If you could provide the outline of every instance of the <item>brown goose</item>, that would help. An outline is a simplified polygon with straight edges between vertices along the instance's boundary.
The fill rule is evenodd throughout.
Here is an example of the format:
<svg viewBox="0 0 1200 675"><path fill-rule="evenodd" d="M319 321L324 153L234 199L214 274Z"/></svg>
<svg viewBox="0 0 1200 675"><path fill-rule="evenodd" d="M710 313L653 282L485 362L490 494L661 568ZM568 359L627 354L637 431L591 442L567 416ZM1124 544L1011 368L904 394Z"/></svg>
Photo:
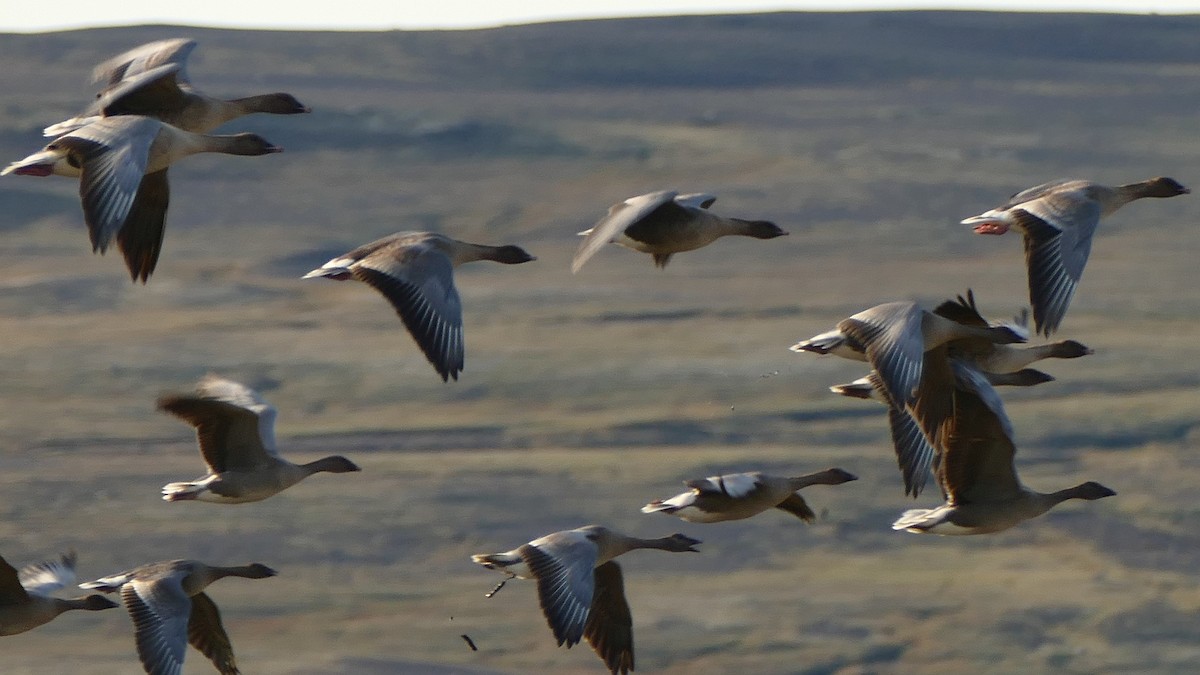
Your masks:
<svg viewBox="0 0 1200 675"><path fill-rule="evenodd" d="M117 607L117 604L100 595L93 594L85 597L66 599L52 597L51 593L75 583L76 554L72 552L61 556L59 560L47 561L25 567L19 572L0 556L0 636L19 634L49 622L64 612L72 610L84 610L95 611Z"/></svg>
<svg viewBox="0 0 1200 675"><path fill-rule="evenodd" d="M137 651L145 672L154 675L180 675L189 643L208 658L222 675L239 675L230 640L222 624L217 606L203 591L213 582L226 577L258 579L276 576L275 570L258 563L232 567L212 566L193 560L175 560L148 564L114 575L79 585L86 589L96 589L107 593L118 592L134 623Z"/></svg>
<svg viewBox="0 0 1200 675"><path fill-rule="evenodd" d="M739 235L768 239L786 235L784 231L769 221L752 221L718 216L707 210L717 197L703 194L680 195L673 191L661 191L630 198L610 207L606 216L590 229L579 233L584 238L572 261L572 272L577 273L584 263L608 243L616 243L631 249L651 254L657 267L664 268L673 254L697 249L706 246L722 236Z"/></svg>
<svg viewBox="0 0 1200 675"><path fill-rule="evenodd" d="M94 81L104 82L104 89L86 109L75 117L45 128L44 136L54 137L70 132L93 121L99 116L142 115L153 117L173 126L195 133L206 133L233 119L253 113L292 114L309 113L309 109L289 94L277 93L226 100L211 97L193 87L186 73L187 60L196 45L195 40L176 38L147 43L123 53L97 66L94 72Z"/></svg>
<svg viewBox="0 0 1200 675"><path fill-rule="evenodd" d="M1191 191L1171 178L1159 177L1136 183L1112 187L1084 180L1061 180L1040 185L1015 194L1002 206L963 220L962 224L973 225L975 233L1000 235L1015 227L1024 236L1029 292L1037 332L1047 336L1057 330L1064 317L1080 279L1089 255L1093 236L1100 219L1114 212L1131 201L1147 197L1164 198L1187 194Z"/></svg>
<svg viewBox="0 0 1200 675"><path fill-rule="evenodd" d="M983 375L971 367L959 362L950 362L951 378L935 385L949 388L952 393L952 410L939 444L941 456L937 470L937 479L946 497L946 504L933 509L915 509L907 511L893 524L893 529L919 533L952 534L983 534L1001 531L1038 516L1067 499L1094 500L1115 495L1114 491L1098 483L1089 482L1052 493L1040 493L1021 485L1014 466L1013 430L999 397Z"/></svg>
<svg viewBox="0 0 1200 675"><path fill-rule="evenodd" d="M293 464L279 455L276 447L274 425L277 411L255 391L237 382L210 375L199 381L195 393L165 395L158 400L159 409L181 418L196 428L200 452L210 473L194 481L170 483L161 489L165 501L196 500L227 504L259 501L270 497L318 472L342 473L360 471L359 467L343 456L330 456L304 464Z"/></svg>
<svg viewBox="0 0 1200 675"><path fill-rule="evenodd" d="M464 363L464 350L461 301L454 284L453 270L461 264L481 260L489 260L506 264L520 264L537 259L518 246L491 246L468 243L430 232L400 232L364 245L329 261L301 278L323 277L338 280L356 279L373 287L389 301L429 361L445 382L451 377L457 380Z"/></svg>
<svg viewBox="0 0 1200 675"><path fill-rule="evenodd" d="M702 542L680 534L656 539L643 539L624 535L600 526L590 526L552 533L507 552L471 556L474 562L488 568L504 572L511 577L537 580L540 605L559 646L565 643L569 648L585 638L614 675L625 674L634 669L634 657L631 613L625 597L621 570L614 558L634 549L655 549L673 552L696 552L694 546Z"/></svg>
<svg viewBox="0 0 1200 675"><path fill-rule="evenodd" d="M838 394L853 398L876 400L888 406L888 418L893 447L905 487L905 494L917 498L924 488L931 472L936 470L939 456L909 408L902 409L890 405L881 390L882 386L873 370L869 375L849 383L830 386L830 390ZM1033 386L1055 380L1052 376L1034 369L1025 369L1012 373L982 373L993 386Z"/></svg>
<svg viewBox="0 0 1200 675"><path fill-rule="evenodd" d="M167 167L188 155L204 152L251 156L282 152L280 148L253 134L218 136L195 134L181 130L149 117L131 115L98 119L52 141L43 150L11 164L0 173L37 176L60 175L80 178L80 192L85 219L94 251L105 252L115 238L122 252L133 280L145 282L154 270L160 253L169 194Z"/></svg>
<svg viewBox="0 0 1200 675"><path fill-rule="evenodd" d="M797 491L807 486L820 484L835 485L857 480L856 476L840 468L832 468L823 471L796 477L773 476L757 472L729 474L701 479L685 481L690 490L665 500L652 501L641 509L643 513L659 512L674 515L688 522L709 523L743 519L751 517L772 508L780 509L810 523L816 518L814 513Z"/></svg>

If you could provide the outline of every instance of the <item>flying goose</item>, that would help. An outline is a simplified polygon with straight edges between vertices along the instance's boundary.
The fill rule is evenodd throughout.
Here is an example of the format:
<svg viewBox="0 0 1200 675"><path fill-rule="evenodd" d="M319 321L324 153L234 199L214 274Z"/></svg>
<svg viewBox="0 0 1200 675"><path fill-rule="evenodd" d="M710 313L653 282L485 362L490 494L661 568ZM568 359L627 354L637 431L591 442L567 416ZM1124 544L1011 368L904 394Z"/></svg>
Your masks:
<svg viewBox="0 0 1200 675"><path fill-rule="evenodd" d="M794 477L768 475L760 472L738 473L685 481L690 490L665 500L652 501L641 509L643 513L659 512L674 515L688 522L709 523L743 519L751 517L772 508L783 510L807 522L813 522L816 516L797 491L805 487L818 484L835 485L858 479L841 468L832 468L820 472Z"/></svg>
<svg viewBox="0 0 1200 675"><path fill-rule="evenodd" d="M52 597L52 593L75 583L76 554L72 552L61 556L59 560L47 561L25 567L19 572L0 556L0 636L15 635L32 629L49 622L64 612L72 610L84 610L95 611L117 607L117 604L100 595L94 594L79 598L63 599Z"/></svg>
<svg viewBox="0 0 1200 675"><path fill-rule="evenodd" d="M991 343L1006 344L1022 342L1026 339L1011 326L980 326L966 325L925 310L909 300L878 305L858 313L840 322L835 329L800 342L789 348L793 351L836 355L853 360L868 361L878 373L883 392L889 401L900 407L910 404L920 383L924 353L954 340L977 339Z"/></svg>
<svg viewBox="0 0 1200 675"><path fill-rule="evenodd" d="M1018 372L1036 361L1048 358L1067 359L1078 358L1095 353L1092 349L1074 340L1066 340L1037 345L1021 345L999 344L979 339L953 341L948 344L948 356L973 364L979 370L990 375ZM979 313L972 290L968 289L966 297L959 295L956 300L947 300L932 311L937 314L965 325L981 327L1005 325L1024 337L1029 337L1027 310L1023 310L1012 321L1001 324L991 324Z"/></svg>
<svg viewBox="0 0 1200 675"><path fill-rule="evenodd" d="M1147 197L1164 198L1187 194L1191 191L1171 178L1157 177L1141 182L1112 187L1085 180L1062 180L1043 184L1015 194L1004 205L961 221L964 225L973 225L975 233L1000 235L1015 227L1024 237L1030 302L1033 308L1035 327L1039 333L1048 336L1057 330L1066 313L1089 256L1093 236L1101 218L1114 212L1131 201Z"/></svg>
<svg viewBox="0 0 1200 675"><path fill-rule="evenodd" d="M953 411L940 438L937 477L947 502L938 508L907 510L893 525L893 529L911 532L960 535L998 532L1040 515L1067 499L1093 500L1115 495L1114 491L1096 482L1089 482L1052 493L1040 493L1023 486L1018 478L1014 464L1013 429L999 397L983 374L966 364L951 361L951 379L934 384L950 389Z"/></svg>
<svg viewBox="0 0 1200 675"><path fill-rule="evenodd" d="M924 423L930 426L923 427L912 415L916 401L912 398L903 405L891 406L882 379L876 370L869 375L848 384L834 385L831 390L842 395L859 398L874 398L889 404L889 426L907 494L917 497L923 488L930 470L936 463L936 454L930 444L948 413L948 393L939 389L926 389L923 384L913 393L933 398L921 405ZM946 368L946 359L962 362L978 370L994 385L1031 386L1053 380L1050 375L1024 367L1042 358L1075 358L1093 353L1086 346L1071 340L1035 346L996 343L987 337L967 337L955 338L933 349L939 354L932 361L935 368ZM1022 312L1012 322L990 323L980 315L972 290L942 303L933 310L934 315L974 329L1006 328L1023 339L1028 337L1027 312ZM860 360L866 357L858 343L834 330L794 346L794 350L833 353ZM922 356L922 372L930 361L932 352L928 351Z"/></svg>
<svg viewBox="0 0 1200 675"><path fill-rule="evenodd" d="M274 432L276 409L265 401L258 393L242 384L210 374L200 381L194 393L165 395L158 400L158 408L184 420L196 429L200 452L209 474L194 481L169 483L161 489L165 501L196 500L227 504L260 501L280 492L317 472L342 473L360 471L359 467L343 456L330 456L304 464L294 464L278 455Z"/></svg>
<svg viewBox="0 0 1200 675"><path fill-rule="evenodd" d="M309 113L309 109L287 93L275 93L230 100L219 99L207 95L192 86L186 72L187 59L196 45L195 41L183 38L173 38L144 44L110 59L95 68L93 80L104 83L104 88L87 108L75 117L44 128L44 136L54 137L70 132L103 116L126 115L143 115L153 117L173 126L195 133L206 133L235 118L254 113L289 114Z"/></svg>
<svg viewBox="0 0 1200 675"><path fill-rule="evenodd" d="M518 578L537 580L540 605L559 646L565 644L569 648L585 638L614 675L623 675L634 669L634 656L631 614L625 596L621 569L613 559L622 554L635 549L657 549L672 552L696 552L694 546L702 542L680 534L656 539L643 539L624 535L600 526L590 526L552 533L507 552L472 555L473 562Z"/></svg>
<svg viewBox="0 0 1200 675"><path fill-rule="evenodd" d="M452 378L456 380L464 365L464 349L461 300L454 284L453 269L462 264L480 260L490 260L506 264L520 264L537 259L516 245L493 246L468 243L430 232L400 232L356 248L305 274L302 278L323 277L336 280L356 279L373 287L389 301L426 357L445 382Z"/></svg>
<svg viewBox="0 0 1200 675"><path fill-rule="evenodd" d="M611 206L605 216L592 228L579 233L584 238L572 261L572 272L576 273L593 255L610 242L638 251L651 254L657 267L664 268L673 254L702 248L722 236L741 235L765 240L788 234L770 221L754 221L718 216L707 210L717 197L703 194L679 194L674 191L659 191L630 198Z"/></svg>
<svg viewBox="0 0 1200 675"><path fill-rule="evenodd" d="M939 456L909 408L900 408L890 405L881 390L882 386L876 372L849 383L830 386L830 391L851 398L876 400L888 406L888 418L893 447L905 487L905 494L917 498L924 488L931 472L936 470ZM1013 373L982 373L993 386L1032 386L1055 380L1052 376L1034 369L1024 369Z"/></svg>
<svg viewBox="0 0 1200 675"><path fill-rule="evenodd" d="M84 589L96 589L107 593L118 592L134 623L137 651L145 672L154 675L180 675L189 643L208 658L222 675L239 675L230 640L222 624L218 608L203 590L212 583L227 576L258 579L276 576L275 570L258 563L234 567L212 566L193 560L175 560L146 564L131 570L80 585Z"/></svg>
<svg viewBox="0 0 1200 675"><path fill-rule="evenodd" d="M0 173L37 176L59 175L80 178L80 193L84 215L94 251L105 252L115 238L122 252L133 280L145 283L155 268L160 253L169 194L167 167L184 157L201 152L212 152L249 156L277 153L283 151L255 134L240 134L228 136L196 134L181 130L149 117L131 115L97 119L52 141L43 150L11 164Z"/></svg>

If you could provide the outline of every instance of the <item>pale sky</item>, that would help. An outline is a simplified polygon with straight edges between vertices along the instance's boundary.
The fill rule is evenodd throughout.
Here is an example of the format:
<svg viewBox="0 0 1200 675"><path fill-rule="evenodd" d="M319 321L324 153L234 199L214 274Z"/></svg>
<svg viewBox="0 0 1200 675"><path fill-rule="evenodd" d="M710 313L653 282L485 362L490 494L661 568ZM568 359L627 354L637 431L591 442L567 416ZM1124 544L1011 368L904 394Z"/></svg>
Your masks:
<svg viewBox="0 0 1200 675"><path fill-rule="evenodd" d="M1095 11L1133 13L1200 13L1200 0L741 0L399 0L330 0L288 3L253 0L202 0L198 2L172 2L168 0L60 0L44 5L26 0L1 0L0 5L0 32L31 32L74 28L155 23L229 27L293 29L374 29L471 28L540 21L604 17L778 11L842 11L876 9L975 9L1041 11Z"/></svg>

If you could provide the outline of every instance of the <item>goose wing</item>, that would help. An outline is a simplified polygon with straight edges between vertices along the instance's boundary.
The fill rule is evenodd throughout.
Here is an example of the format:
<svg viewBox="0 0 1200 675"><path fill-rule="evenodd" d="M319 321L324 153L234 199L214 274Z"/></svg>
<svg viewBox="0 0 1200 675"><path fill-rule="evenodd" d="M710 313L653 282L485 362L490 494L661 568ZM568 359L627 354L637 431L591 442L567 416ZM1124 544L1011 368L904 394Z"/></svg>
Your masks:
<svg viewBox="0 0 1200 675"><path fill-rule="evenodd" d="M161 122L138 115L99 119L55 140L47 147L62 147L78 158L81 165L80 193L84 215L93 249L103 253L124 225L138 195L148 165L150 148L161 127Z"/></svg>
<svg viewBox="0 0 1200 675"><path fill-rule="evenodd" d="M598 251L616 238L629 227L637 223L665 205L679 206L675 202L677 191L659 191L630 198L610 207L606 215L591 228L583 233L584 238L573 258L571 269L574 274ZM688 195L688 197L696 197L700 195Z"/></svg>
<svg viewBox="0 0 1200 675"><path fill-rule="evenodd" d="M180 86L180 78L183 68L179 63L167 63L127 77L103 92L95 103L97 111L105 116L126 115L143 115L161 118L165 113L179 110L186 105L186 95Z"/></svg>
<svg viewBox="0 0 1200 675"><path fill-rule="evenodd" d="M774 507L796 516L805 522L810 523L815 521L816 515L799 494L793 493L787 497Z"/></svg>
<svg viewBox="0 0 1200 675"><path fill-rule="evenodd" d="M169 200L169 183L167 177L167 168L144 175L139 185L136 196L116 237L118 246L121 251L132 279L145 283L156 267L162 246L166 213Z"/></svg>
<svg viewBox="0 0 1200 675"><path fill-rule="evenodd" d="M700 479L696 479L684 481L686 485L698 494L707 495L721 495L737 499L744 499L752 497L764 488L761 472L751 472L747 473L728 474Z"/></svg>
<svg viewBox="0 0 1200 675"><path fill-rule="evenodd" d="M1033 308L1035 327L1039 333L1048 336L1058 328L1068 308L1089 256L1093 236L1101 215L1101 204L1081 190L1055 190L1035 200L1024 202L1010 212L1013 221L1024 236L1030 302Z"/></svg>
<svg viewBox="0 0 1200 675"><path fill-rule="evenodd" d="M979 312L973 294L973 290L968 289L966 297L959 295L956 300L946 300L934 309L933 313L964 325L979 327L988 327L989 323Z"/></svg>
<svg viewBox="0 0 1200 675"><path fill-rule="evenodd" d="M424 354L445 382L451 377L456 379L464 364L464 347L461 300L454 284L452 262L446 254L431 245L418 244L382 248L354 263L349 268L354 277L372 286L389 301Z"/></svg>
<svg viewBox="0 0 1200 675"><path fill-rule="evenodd" d="M96 66L93 71L93 81L104 83L106 87L110 87L136 75L163 65L174 64L179 66L177 80L185 83L189 81L186 72L186 61L196 46L195 40L183 38L175 38L156 41L141 45L111 58Z"/></svg>
<svg viewBox="0 0 1200 675"><path fill-rule="evenodd" d="M45 596L63 588L74 585L77 579L75 569L77 557L74 551L62 555L56 560L49 560L26 566L19 571L19 583L30 593Z"/></svg>
<svg viewBox="0 0 1200 675"><path fill-rule="evenodd" d="M583 638L593 600L595 581L593 572L597 558L597 547L583 535L573 531L552 534L519 547L518 552L537 581L540 605L558 645L574 646Z"/></svg>
<svg viewBox="0 0 1200 675"><path fill-rule="evenodd" d="M1053 192L1078 186L1083 187L1088 182L1075 179L1058 179L1025 189L1013 194L1004 205L998 207L995 211L1006 210L1042 197Z"/></svg>
<svg viewBox="0 0 1200 675"><path fill-rule="evenodd" d="M703 193L691 193L687 194L678 195L674 198L675 202L683 206L701 209L708 209L717 200L717 196Z"/></svg>
<svg viewBox="0 0 1200 675"><path fill-rule="evenodd" d="M10 565L7 561L0 557L0 607L26 603L29 598L27 591L19 581L17 570Z"/></svg>
<svg viewBox="0 0 1200 675"><path fill-rule="evenodd" d="M584 637L614 675L623 675L634 669L634 653L631 612L625 596L621 569L616 562L610 561L594 569L594 590L590 611L584 629Z"/></svg>
<svg viewBox="0 0 1200 675"><path fill-rule="evenodd" d="M187 630L188 642L208 658L222 675L238 675L239 671L234 656L231 642L222 624L219 611L216 605L204 592L191 596L191 610Z"/></svg>
<svg viewBox="0 0 1200 675"><path fill-rule="evenodd" d="M178 74L182 67L178 64L164 64L148 70L135 74L108 87L76 116L44 128L43 135L49 137L57 137L76 130L105 116L130 115L145 115L161 119L165 112L182 108L186 103L186 96L179 86Z"/></svg>
<svg viewBox="0 0 1200 675"><path fill-rule="evenodd" d="M943 454L939 468L939 479L950 502L959 503L1010 499L1020 488L1013 462L1015 453L1012 427L999 396L983 374L967 364L952 362L955 379L953 401L954 411L942 439Z"/></svg>
<svg viewBox="0 0 1200 675"><path fill-rule="evenodd" d="M905 488L905 494L917 498L923 490L937 460L937 453L926 437L916 419L907 410L889 406L888 410L889 426L898 465L901 472Z"/></svg>
<svg viewBox="0 0 1200 675"><path fill-rule="evenodd" d="M182 671L187 645L188 625L191 612L191 601L184 591L178 574L150 579L135 579L121 586L121 597L132 618L135 628L135 640L139 657L148 675L179 675Z"/></svg>
<svg viewBox="0 0 1200 675"><path fill-rule="evenodd" d="M892 405L904 406L911 401L920 382L924 350L924 336L922 330L923 311L913 302L894 302L879 305L854 315L838 324L837 329L849 338L864 346L868 360L879 375L885 396Z"/></svg>
<svg viewBox="0 0 1200 675"><path fill-rule="evenodd" d="M232 470L250 470L274 463L279 458L275 443L274 426L277 411L253 390L240 383L210 375L202 381L194 394L168 395L161 397L158 402L159 408L184 420L195 427L202 456L212 472L217 473Z"/></svg>

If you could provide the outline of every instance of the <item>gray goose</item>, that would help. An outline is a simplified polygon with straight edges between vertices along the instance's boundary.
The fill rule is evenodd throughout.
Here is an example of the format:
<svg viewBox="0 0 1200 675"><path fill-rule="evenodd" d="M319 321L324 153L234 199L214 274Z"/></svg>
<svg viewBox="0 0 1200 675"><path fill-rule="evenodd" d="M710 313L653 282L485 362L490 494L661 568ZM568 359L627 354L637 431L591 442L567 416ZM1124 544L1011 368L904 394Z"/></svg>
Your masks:
<svg viewBox="0 0 1200 675"><path fill-rule="evenodd" d="M592 228L579 233L584 238L572 261L572 272L576 273L591 257L608 243L616 243L634 250L651 254L657 267L664 268L673 254L702 248L723 236L740 235L761 239L770 239L788 234L770 221L729 218L716 215L708 210L717 197L703 194L679 194L674 191L660 191L629 198L610 207L606 215Z"/></svg>
<svg viewBox="0 0 1200 675"><path fill-rule="evenodd" d="M993 385L1030 386L1054 380L1050 375L1024 367L1043 358L1075 358L1093 353L1089 348L1073 340L1034 346L996 343L988 335L955 338L933 349L941 351L934 361L949 359L963 362L981 371ZM842 395L859 398L874 398L889 404L889 425L897 458L904 480L906 494L918 497L931 470L936 465L936 455L928 437L936 434L941 420L930 417L925 421L931 425L923 431L912 415L913 399L902 405L891 405L878 370L849 384L834 385L831 390ZM941 303L931 313L936 316L976 330L1007 329L1023 339L1028 336L1027 313L1022 312L1012 322L990 323L980 315L972 290L965 295ZM837 354L846 358L865 359L866 355L855 340L846 338L839 329L795 345L793 350ZM924 408L926 415L946 414L947 407L937 408L927 403ZM922 358L922 370L931 354L927 351ZM942 392L934 391L926 395L941 396Z"/></svg>
<svg viewBox="0 0 1200 675"><path fill-rule="evenodd" d="M75 117L44 128L44 136L54 137L70 132L103 116L126 115L146 115L193 133L206 133L231 120L251 113L292 114L309 113L309 109L287 93L275 93L228 100L211 97L193 87L186 73L187 61L197 42L183 37L147 43L105 61L94 69L93 80L104 84L104 88L87 108Z"/></svg>
<svg viewBox="0 0 1200 675"><path fill-rule="evenodd" d="M489 260L505 264L520 264L537 259L516 245L494 246L467 243L434 232L400 232L356 248L305 274L302 279L321 277L337 280L355 279L373 287L389 301L428 360L443 380L457 379L464 365L464 349L461 300L454 283L453 269L465 263L482 260Z"/></svg>
<svg viewBox="0 0 1200 675"><path fill-rule="evenodd" d="M52 593L75 583L76 554L72 552L61 556L59 560L51 560L24 567L19 572L0 556L0 636L14 635L25 632L49 622L66 611L75 610L96 611L118 607L102 595L92 594L85 597L66 599L52 597Z"/></svg>
<svg viewBox="0 0 1200 675"><path fill-rule="evenodd" d="M1048 336L1057 330L1065 315L1080 280L1089 255L1093 236L1101 218L1110 215L1129 202L1144 198L1168 198L1191 192L1172 178L1158 177L1135 183L1112 187L1085 180L1060 180L1033 187L1015 194L1002 206L963 220L961 224L972 225L977 234L1002 235L1011 228L1021 232L1024 237L1029 293L1037 333Z"/></svg>
<svg viewBox="0 0 1200 675"><path fill-rule="evenodd" d="M37 176L59 175L80 178L80 193L85 220L94 251L105 252L114 239L121 250L133 280L145 283L154 270L161 250L165 217L169 199L168 167L184 157L203 152L250 156L282 152L280 148L254 134L220 135L196 134L179 129L149 117L131 115L98 119L53 140L43 150L11 164L0 173Z"/></svg>
<svg viewBox="0 0 1200 675"><path fill-rule="evenodd" d="M898 301L875 306L841 321L835 329L800 342L789 348L793 351L835 355L850 359L869 362L878 374L883 393L890 403L902 408L912 402L921 381L924 353L955 340L976 339L991 343L1008 344L1026 341L1025 337L1011 326L981 326L967 325L923 309L916 302Z"/></svg>
<svg viewBox="0 0 1200 675"><path fill-rule="evenodd" d="M1094 500L1115 495L1114 491L1096 482L1089 482L1051 493L1041 493L1021 485L1014 464L1015 449L1012 427L999 397L983 375L973 368L960 362L949 362L949 377L931 385L945 388L952 393L952 414L948 417L945 431L939 435L940 460L937 471L937 478L947 502L938 508L907 510L893 525L893 529L919 533L962 535L999 532L1042 514L1067 499Z"/></svg>
<svg viewBox="0 0 1200 675"><path fill-rule="evenodd" d="M808 486L820 484L835 485L857 480L856 476L840 468L831 469L796 477L775 476L756 472L729 474L685 481L690 490L667 499L652 501L641 509L644 514L658 512L674 515L688 522L709 523L745 519L773 508L782 510L810 523L816 518L814 513L797 491Z"/></svg>
<svg viewBox="0 0 1200 675"><path fill-rule="evenodd" d="M1014 373L1039 360L1050 358L1063 359L1072 359L1094 354L1092 349L1074 340L1064 340L1037 345L1018 345L998 344L985 340L955 340L948 345L948 356L974 365L978 370L991 375ZM1000 324L991 324L979 313L972 290L968 289L966 297L959 295L956 300L947 300L932 311L936 314L966 325L981 327L996 325L1005 325L1024 336L1028 336L1028 313L1025 309L1011 321Z"/></svg>
<svg viewBox="0 0 1200 675"><path fill-rule="evenodd" d="M189 643L208 658L222 675L239 675L230 640L222 624L217 606L204 591L211 583L226 577L258 579L276 576L275 570L258 563L233 567L213 566L194 560L175 560L146 564L131 570L80 585L84 589L96 589L107 593L118 592L134 623L137 651L145 672L151 675L180 675Z"/></svg>
<svg viewBox="0 0 1200 675"><path fill-rule="evenodd" d="M165 501L195 500L227 504L260 501L276 494L318 472L343 473L360 471L359 467L343 456L331 456L298 465L280 457L276 445L274 427L277 411L254 390L240 383L209 374L199 382L194 393L165 395L158 400L158 408L182 419L195 427L201 455L208 470L207 475L194 481L170 483L161 489Z"/></svg>
<svg viewBox="0 0 1200 675"><path fill-rule="evenodd" d="M634 669L634 654L631 615L624 591L622 572L614 558L634 549L655 549L673 552L696 552L694 546L702 542L680 534L656 539L643 539L624 535L601 526L591 525L580 528L552 533L507 552L472 555L473 562L518 578L537 580L540 605L559 646L566 644L568 649L583 639L589 643L614 675L623 675Z"/></svg>

